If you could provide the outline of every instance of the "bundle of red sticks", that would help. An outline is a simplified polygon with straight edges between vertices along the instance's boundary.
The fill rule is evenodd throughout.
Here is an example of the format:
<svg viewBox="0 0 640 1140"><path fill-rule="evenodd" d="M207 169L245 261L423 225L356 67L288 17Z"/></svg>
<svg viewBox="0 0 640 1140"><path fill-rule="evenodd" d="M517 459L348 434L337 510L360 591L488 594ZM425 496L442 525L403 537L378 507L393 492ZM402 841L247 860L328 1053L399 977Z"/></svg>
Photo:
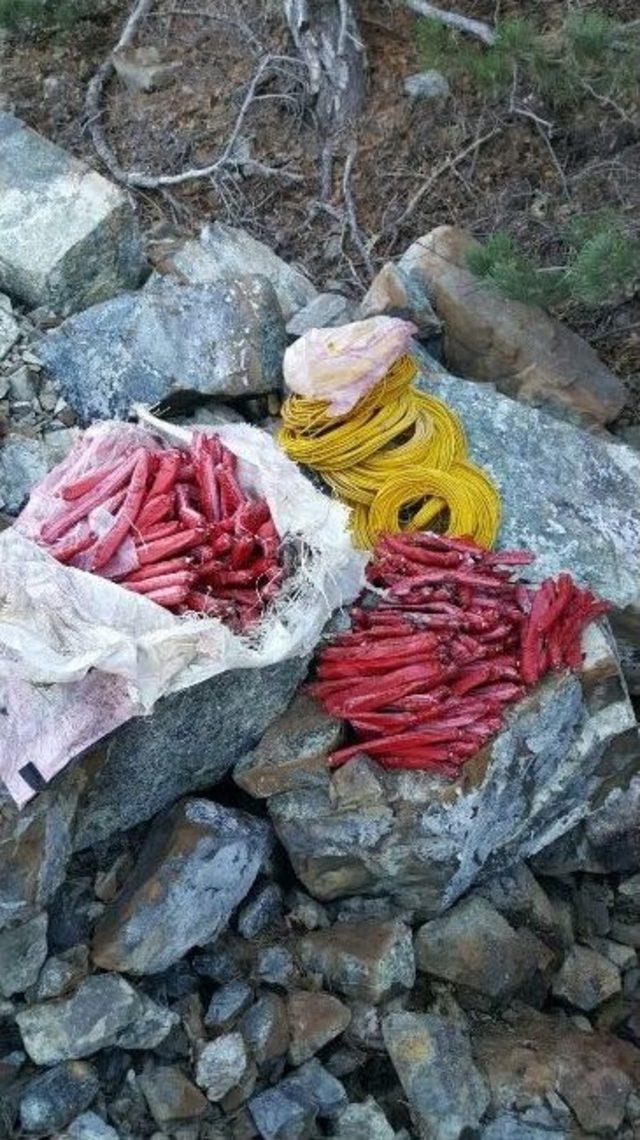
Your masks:
<svg viewBox="0 0 640 1140"><path fill-rule="evenodd" d="M352 610L352 630L336 637L321 653L311 691L331 714L349 721L358 742L333 754L329 762L336 767L363 752L387 767L431 770L450 777L501 729L505 710L551 669L579 669L582 663L581 634L586 625L610 608L587 590L579 589L567 573L534 589L513 579L514 570L535 561L527 552L487 552L471 542L429 534L386 535L380 542L367 572L372 585L383 588L385 593Z"/></svg>
<svg viewBox="0 0 640 1140"><path fill-rule="evenodd" d="M197 434L189 450L175 448L153 451L139 447L125 460L95 468L58 489L59 509L41 528L39 540L58 561L117 581L120 585L176 612L196 611L223 619L240 632L259 619L267 603L275 597L285 576L280 553L280 539L266 501L248 496L238 481L236 456L214 435Z"/></svg>

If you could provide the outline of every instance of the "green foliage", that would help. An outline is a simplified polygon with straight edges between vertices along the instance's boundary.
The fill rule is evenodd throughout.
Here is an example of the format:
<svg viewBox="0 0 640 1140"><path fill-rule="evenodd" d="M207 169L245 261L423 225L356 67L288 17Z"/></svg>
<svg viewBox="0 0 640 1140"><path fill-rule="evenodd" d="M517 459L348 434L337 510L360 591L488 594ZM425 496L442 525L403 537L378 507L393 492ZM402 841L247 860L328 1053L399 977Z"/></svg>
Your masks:
<svg viewBox="0 0 640 1140"><path fill-rule="evenodd" d="M541 33L532 20L524 17L506 18L497 23L495 44L484 47L463 34L434 20L422 20L419 32L419 43L424 66L442 70L451 80L467 78L486 95L500 99L506 97L516 80L519 91L526 87L534 90L556 107L569 106L590 97L618 98L637 89L640 75L640 36L638 27L625 28L602 11L595 10L590 12L571 12L565 18L559 31L553 35Z"/></svg>
<svg viewBox="0 0 640 1140"><path fill-rule="evenodd" d="M632 238L621 218L611 211L601 212L574 220L564 235L565 256L561 265L548 267L518 249L510 235L503 231L496 233L481 246L470 251L466 263L477 278L511 299L548 307L559 304L580 303L593 307L614 303L631 292L637 284L640 271L640 242Z"/></svg>
<svg viewBox="0 0 640 1140"><path fill-rule="evenodd" d="M40 30L63 29L71 27L77 20L86 14L86 7L77 0L0 0L0 27L22 32Z"/></svg>

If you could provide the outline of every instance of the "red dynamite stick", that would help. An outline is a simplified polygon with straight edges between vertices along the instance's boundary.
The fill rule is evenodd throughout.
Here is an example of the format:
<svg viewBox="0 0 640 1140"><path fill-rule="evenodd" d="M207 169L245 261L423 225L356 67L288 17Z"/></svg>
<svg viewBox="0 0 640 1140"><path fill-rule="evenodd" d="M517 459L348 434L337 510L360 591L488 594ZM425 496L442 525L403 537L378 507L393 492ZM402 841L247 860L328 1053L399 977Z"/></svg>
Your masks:
<svg viewBox="0 0 640 1140"><path fill-rule="evenodd" d="M149 454L145 451L140 456L134 469L132 478L125 499L113 525L107 534L102 537L96 544L92 554L90 568L94 572L107 564L114 555L128 534L137 517L144 499L149 466Z"/></svg>
<svg viewBox="0 0 640 1140"><path fill-rule="evenodd" d="M214 462L212 455L212 446L208 437L199 435L192 446L193 462L195 478L200 492L201 503L204 515L209 522L216 522L220 517L220 495Z"/></svg>
<svg viewBox="0 0 640 1140"><path fill-rule="evenodd" d="M174 520L153 524L140 529L136 537L136 545L140 546L155 540L171 536L180 532L181 529L179 521Z"/></svg>
<svg viewBox="0 0 640 1140"><path fill-rule="evenodd" d="M187 529L200 526L204 528L206 521L202 513L192 506L190 499L191 488L187 484L181 483L177 483L175 488L177 513L182 524Z"/></svg>
<svg viewBox="0 0 640 1140"><path fill-rule="evenodd" d="M220 495L221 511L224 516L232 516L239 509L244 501L244 496L231 470L228 469L223 466L219 466L216 472Z"/></svg>
<svg viewBox="0 0 640 1140"><path fill-rule="evenodd" d="M201 533L195 530L190 530L153 541L145 545L138 547L138 555L141 565L157 563L190 549L201 541Z"/></svg>
<svg viewBox="0 0 640 1140"><path fill-rule="evenodd" d="M142 450L138 450L119 466L118 470L99 486L95 487L78 502L76 506L53 519L43 525L40 536L43 542L52 543L59 539L76 523L82 520L98 507L103 505L114 493L118 491L126 484L134 469Z"/></svg>
<svg viewBox="0 0 640 1140"><path fill-rule="evenodd" d="M182 453L178 450L171 450L159 454L157 470L149 491L149 497L152 498L169 492L176 483L182 462Z"/></svg>
<svg viewBox="0 0 640 1140"><path fill-rule="evenodd" d="M191 570L195 572L193 564L189 556L183 556L144 566L128 574L124 580L126 582L139 582L158 575L159 574L167 574L180 571Z"/></svg>
<svg viewBox="0 0 640 1140"><path fill-rule="evenodd" d="M95 468L63 487L60 492L61 497L66 501L72 501L82 497L105 480L111 477L118 469L118 464L106 464Z"/></svg>
<svg viewBox="0 0 640 1140"><path fill-rule="evenodd" d="M148 496L140 512L136 521L136 526L139 531L151 526L156 523L163 521L173 512L174 504L174 497L172 493L164 493L152 497Z"/></svg>
<svg viewBox="0 0 640 1140"><path fill-rule="evenodd" d="M50 549L50 553L61 563L69 563L74 557L88 549L93 543L94 539L92 534L87 525L81 533L72 538L68 536Z"/></svg>
<svg viewBox="0 0 640 1140"><path fill-rule="evenodd" d="M148 599L168 608L180 606L186 600L189 590L188 586L173 586L168 588L160 589L152 593L145 595Z"/></svg>
<svg viewBox="0 0 640 1140"><path fill-rule="evenodd" d="M120 583L126 588L136 593L145 594L153 593L159 590L164 589L171 588L175 586L185 586L190 588L193 584L194 579L193 574L188 572L179 572L160 574L154 577L143 580L132 581L128 579Z"/></svg>

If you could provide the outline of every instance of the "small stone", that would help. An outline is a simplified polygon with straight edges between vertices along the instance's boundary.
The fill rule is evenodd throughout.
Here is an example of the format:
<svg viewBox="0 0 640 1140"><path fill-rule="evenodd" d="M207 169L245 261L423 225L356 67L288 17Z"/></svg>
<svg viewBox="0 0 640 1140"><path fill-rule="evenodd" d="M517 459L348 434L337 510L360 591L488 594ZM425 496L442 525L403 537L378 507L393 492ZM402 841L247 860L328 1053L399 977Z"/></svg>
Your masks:
<svg viewBox="0 0 640 1140"><path fill-rule="evenodd" d="M67 878L56 894L49 910L49 943L51 948L59 953L88 940L92 926L98 914L102 913L102 907L96 903L91 886L91 880L84 876L80 878Z"/></svg>
<svg viewBox="0 0 640 1140"><path fill-rule="evenodd" d="M351 301L337 293L321 293L295 314L288 322L286 328L287 334L293 338L300 337L312 329L341 326L355 320L356 314L356 307Z"/></svg>
<svg viewBox="0 0 640 1140"><path fill-rule="evenodd" d="M611 926L610 937L616 941L640 950L640 922L633 923L620 921L614 919Z"/></svg>
<svg viewBox="0 0 640 1140"><path fill-rule="evenodd" d="M220 1100L241 1080L247 1066L248 1060L244 1040L240 1033L229 1033L221 1036L204 1046L198 1057L196 1067L196 1080L198 1085L205 1090L208 1099L215 1102Z"/></svg>
<svg viewBox="0 0 640 1140"><path fill-rule="evenodd" d="M268 929L282 917L283 910L282 891L276 883L268 883L248 902L243 905L238 914L238 931L244 938L251 940Z"/></svg>
<svg viewBox="0 0 640 1140"><path fill-rule="evenodd" d="M218 1031L228 1029L252 1002L253 998L253 990L246 982L240 980L229 982L222 986L212 997L203 1021L207 1028Z"/></svg>
<svg viewBox="0 0 640 1140"><path fill-rule="evenodd" d="M12 315L9 301L8 309L5 304L0 304L0 361L6 357L12 347L18 339L20 332L19 325ZM3 296L3 301L8 301L9 299Z"/></svg>
<svg viewBox="0 0 640 1140"><path fill-rule="evenodd" d="M334 1135L336 1140L394 1140L396 1134L387 1119L383 1111L378 1104L371 1096L362 1102L348 1105L338 1118Z"/></svg>
<svg viewBox="0 0 640 1140"><path fill-rule="evenodd" d="M249 1110L260 1135L265 1140L295 1140L312 1132L317 1118L333 1120L347 1104L346 1093L341 1083L329 1073L317 1059L313 1058L272 1088L268 1088L249 1102Z"/></svg>
<svg viewBox="0 0 640 1140"><path fill-rule="evenodd" d="M448 98L450 94L450 86L445 76L437 70L433 69L407 76L404 81L404 91L411 99L440 100Z"/></svg>
<svg viewBox="0 0 640 1140"><path fill-rule="evenodd" d="M361 302L358 313L360 320L379 315L385 315L409 320L415 324L422 339L427 340L440 334L442 326L431 305L427 294L423 288L415 284L410 274L404 271L393 262L387 262L377 274Z"/></svg>
<svg viewBox="0 0 640 1140"><path fill-rule="evenodd" d="M616 913L628 915L634 918L640 919L640 872L623 880L618 885L616 901Z"/></svg>
<svg viewBox="0 0 640 1140"><path fill-rule="evenodd" d="M290 1035L289 1060L296 1066L307 1060L346 1029L351 1019L350 1011L344 1004L330 994L298 991L289 995L287 1002Z"/></svg>
<svg viewBox="0 0 640 1140"><path fill-rule="evenodd" d="M88 977L71 996L52 1002L31 1006L20 1011L16 1017L26 1051L37 1065L51 1065L57 1062L90 1056L99 1050L112 1045L135 1049L153 1048L161 1043L178 1020L177 1015L158 1006L136 990L118 975L106 973Z"/></svg>
<svg viewBox="0 0 640 1140"><path fill-rule="evenodd" d="M497 1001L508 1001L537 969L537 959L529 942L524 940L486 900L478 897L463 900L442 916L427 923L417 931L415 946L418 969Z"/></svg>
<svg viewBox="0 0 640 1140"><path fill-rule="evenodd" d="M308 931L326 928L331 924L326 910L321 904L302 891L296 888L289 895L287 901L289 922Z"/></svg>
<svg viewBox="0 0 640 1140"><path fill-rule="evenodd" d="M267 993L245 1012L240 1023L240 1029L258 1065L262 1066L285 1055L289 1044L289 1031L286 1005L281 997L274 993Z"/></svg>
<svg viewBox="0 0 640 1140"><path fill-rule="evenodd" d="M389 1014L383 1021L383 1033L386 1046L405 1093L420 1136L434 1140L458 1140L467 1129L476 1129L490 1101L489 1091L484 1078L474 1062L465 1019L452 1001L445 1006L437 1007L425 1014L402 1012Z"/></svg>
<svg viewBox="0 0 640 1140"><path fill-rule="evenodd" d="M0 991L4 997L23 992L30 986L34 984L47 955L47 935L48 919L46 914L40 914L20 925L0 932Z"/></svg>
<svg viewBox="0 0 640 1140"><path fill-rule="evenodd" d="M268 826L250 815L226 808L207 800L188 799L179 803L166 815L160 817L149 833L135 869L117 899L110 905L96 928L93 945L93 959L103 969L116 969L136 974L160 972L179 959L192 947L212 939L224 929L233 911L249 890L269 849L270 835Z"/></svg>
<svg viewBox="0 0 640 1140"><path fill-rule="evenodd" d="M33 485L43 479L48 470L46 450L42 441L12 431L4 438L0 452L0 505L11 514L17 514L26 500Z"/></svg>
<svg viewBox="0 0 640 1140"><path fill-rule="evenodd" d="M488 900L512 926L519 927L524 925L530 927L535 934L556 946L568 947L574 942L572 924L568 929L563 918L558 912L552 900L533 875L526 863L522 862L500 874L490 877L476 888L475 893Z"/></svg>
<svg viewBox="0 0 640 1140"><path fill-rule="evenodd" d="M201 952L194 954L192 961L193 966L197 974L220 984L236 980L242 976L243 970L239 956L234 953L234 947L232 943L223 944L217 943L209 947L205 947Z"/></svg>
<svg viewBox="0 0 640 1140"><path fill-rule="evenodd" d="M286 989L290 987L296 973L295 963L291 954L284 946L272 946L266 948L259 954L256 966L256 974L261 981Z"/></svg>
<svg viewBox="0 0 640 1140"><path fill-rule="evenodd" d="M88 947L83 944L77 944L57 956L53 956L46 961L40 973L33 991L33 1001L38 1002L62 996L74 989L77 985L88 973Z"/></svg>
<svg viewBox="0 0 640 1140"><path fill-rule="evenodd" d="M130 91L149 92L163 88L169 85L182 65L179 60L170 61L163 58L158 48L153 45L138 47L130 47L114 52L112 58L117 75Z"/></svg>
<svg viewBox="0 0 640 1140"><path fill-rule="evenodd" d="M583 938L587 939L591 937L604 937L609 933L611 922L609 911L613 904L613 893L610 887L604 882L591 878L583 878L578 887L575 897L575 904L577 920L577 932Z"/></svg>
<svg viewBox="0 0 640 1140"><path fill-rule="evenodd" d="M144 265L137 223L127 194L7 113L0 114L0 286L32 307L44 305L58 312L70 312L138 284Z"/></svg>
<svg viewBox="0 0 640 1140"><path fill-rule="evenodd" d="M138 1083L144 1095L154 1120L159 1127L171 1126L182 1121L187 1121L204 1116L209 1110L208 1101L198 1089L186 1077L181 1070L174 1066L149 1066L138 1077Z"/></svg>
<svg viewBox="0 0 640 1140"><path fill-rule="evenodd" d="M23 402L30 404L36 395L37 385L34 375L27 365L23 365L9 375L9 389L12 402Z"/></svg>
<svg viewBox="0 0 640 1140"><path fill-rule="evenodd" d="M69 1126L63 1140L120 1140L117 1131L94 1112L86 1112L77 1117Z"/></svg>
<svg viewBox="0 0 640 1140"><path fill-rule="evenodd" d="M562 998L583 1011L588 1012L596 1008L609 998L621 990L620 971L609 959L588 947L577 944L568 952L561 968L553 979L552 992L558 998Z"/></svg>
<svg viewBox="0 0 640 1140"><path fill-rule="evenodd" d="M236 784L256 798L264 798L289 789L313 785L326 770L326 756L341 744L344 730L342 722L326 714L314 700L305 695L298 695L284 713L268 728L257 747L238 762L233 773Z"/></svg>
<svg viewBox="0 0 640 1140"><path fill-rule="evenodd" d="M91 1104L99 1090L99 1082L93 1067L83 1062L71 1061L54 1067L38 1075L28 1082L23 1091L20 1101L20 1123L25 1131L49 1135L61 1129Z"/></svg>
<svg viewBox="0 0 640 1140"><path fill-rule="evenodd" d="M412 987L415 980L415 964L410 929L400 922L373 922L338 924L327 930L312 932L300 939L298 948L301 959L309 970L321 974L327 988L336 990L352 1000L368 1001L376 1003Z"/></svg>
<svg viewBox="0 0 640 1140"><path fill-rule="evenodd" d="M59 397L55 386L47 379L41 387L38 396L39 403L43 410L50 413L54 412L58 402Z"/></svg>
<svg viewBox="0 0 640 1140"><path fill-rule="evenodd" d="M610 939L598 938L594 938L589 941L592 948L610 960L619 970L624 971L636 966L638 959L637 951L633 947L619 943Z"/></svg>
<svg viewBox="0 0 640 1140"><path fill-rule="evenodd" d="M94 888L96 897L105 903L112 902L120 890L126 879L133 869L133 860L130 852L122 852L115 860L107 870L98 872L96 876Z"/></svg>
<svg viewBox="0 0 640 1140"><path fill-rule="evenodd" d="M383 1007L363 1002L353 1002L351 1006L351 1019L348 1029L348 1038L351 1044L370 1052L384 1052L385 1048L382 1033L382 1016L388 1011L387 1007Z"/></svg>
<svg viewBox="0 0 640 1140"><path fill-rule="evenodd" d="M275 290L284 317L286 322L317 295L317 290L304 274L277 256L268 246L252 237L248 232L219 222L204 227L198 240L189 241L172 256L172 269L181 279L191 283L214 282L222 278L234 278L249 271L267 278Z"/></svg>

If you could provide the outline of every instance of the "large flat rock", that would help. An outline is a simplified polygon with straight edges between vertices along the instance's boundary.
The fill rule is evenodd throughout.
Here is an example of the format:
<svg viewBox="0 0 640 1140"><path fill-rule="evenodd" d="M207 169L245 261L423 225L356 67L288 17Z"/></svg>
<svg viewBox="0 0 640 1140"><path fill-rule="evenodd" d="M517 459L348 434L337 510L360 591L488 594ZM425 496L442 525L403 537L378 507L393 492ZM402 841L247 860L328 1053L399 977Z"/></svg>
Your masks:
<svg viewBox="0 0 640 1140"><path fill-rule="evenodd" d="M220 781L236 760L254 746L271 723L283 712L307 670L307 658L294 658L266 668L230 671L160 700L150 716L133 718L98 745L77 765L88 778L80 801L75 828L75 845L77 849L95 846L110 836L145 821L186 793L210 788Z"/></svg>
<svg viewBox="0 0 640 1140"><path fill-rule="evenodd" d="M463 380L446 372L426 354L418 353L422 368L422 384L460 414L468 435L473 459L492 473L500 489L503 502L503 519L499 539L501 548L529 548L537 557L530 576L540 579L567 570L614 605L613 625L616 632L640 657L640 456L630 448L593 435L497 393L492 386Z"/></svg>
<svg viewBox="0 0 640 1140"><path fill-rule="evenodd" d="M52 143L38 135L11 114L0 112L0 288L31 306L44 305L63 315L138 285L144 265L138 228L130 201L121 190Z"/></svg>
<svg viewBox="0 0 640 1140"><path fill-rule="evenodd" d="M540 852L590 815L594 819L612 797L623 796L639 767L638 729L610 638L602 628L592 626L585 637L586 661L581 675L552 674L508 714L503 731L465 767L459 780L452 782L425 772L388 772L364 757L357 757L332 773L319 756L307 768L290 763L277 763L269 788L253 791L268 798L268 808L277 831L304 886L316 897L327 901L347 895L387 896L400 908L411 908L428 918L443 911L485 877L508 869ZM260 749L238 769L243 787L251 789L251 764L260 764Z"/></svg>
<svg viewBox="0 0 640 1140"><path fill-rule="evenodd" d="M225 398L257 395L279 387L286 334L282 313L272 286L264 277L250 274L209 284L183 285L171 278L154 277L140 292L123 294L71 318L39 344L39 354L56 385L84 425L97 418L127 418L133 403L139 401L152 405L180 392L193 392Z"/></svg>
<svg viewBox="0 0 640 1140"><path fill-rule="evenodd" d="M188 241L174 253L170 260L173 271L184 281L192 284L216 281L249 273L257 273L266 277L275 289L285 320L289 320L317 296L316 288L303 273L283 260L266 245L253 237L245 230L229 226L219 221L204 227L198 239Z"/></svg>

